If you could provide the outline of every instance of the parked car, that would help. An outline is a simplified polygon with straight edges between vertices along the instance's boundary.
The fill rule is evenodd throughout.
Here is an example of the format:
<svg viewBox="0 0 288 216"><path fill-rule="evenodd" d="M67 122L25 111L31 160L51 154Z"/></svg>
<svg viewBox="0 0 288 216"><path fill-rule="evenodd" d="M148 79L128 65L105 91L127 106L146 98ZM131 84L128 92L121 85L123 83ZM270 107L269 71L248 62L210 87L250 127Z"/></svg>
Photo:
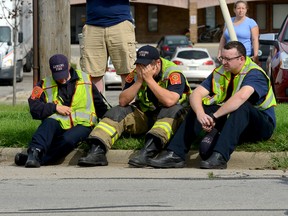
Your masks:
<svg viewBox="0 0 288 216"><path fill-rule="evenodd" d="M201 82L206 79L216 66L215 62L211 56L206 48L202 48L182 47L177 47L176 50L171 59L175 64L179 65L182 69L183 73L186 77L191 86L194 87Z"/></svg>
<svg viewBox="0 0 288 216"><path fill-rule="evenodd" d="M273 46L268 57L266 66L267 68L267 73L270 77L272 85L276 98L278 102L288 102L288 14L283 22L276 39L272 37L263 39L260 38L261 43Z"/></svg>
<svg viewBox="0 0 288 216"><path fill-rule="evenodd" d="M121 76L116 74L116 71L112 62L111 58L109 57L107 62L107 66L106 71L104 76L105 84L105 90L108 90L110 86L116 86L121 88L122 81L121 80Z"/></svg>
<svg viewBox="0 0 288 216"><path fill-rule="evenodd" d="M267 67L266 62L267 64L267 59L268 59L272 48L274 47L270 45L262 42L264 40L276 40L277 36L277 33L266 33L264 34L260 34L259 39L259 49L258 54L259 66L260 66L266 71L267 71Z"/></svg>
<svg viewBox="0 0 288 216"><path fill-rule="evenodd" d="M159 52L161 57L169 59L171 59L172 56L174 52L177 47L192 47L192 44L190 40L184 35L168 35L161 37L161 38L157 43L156 47Z"/></svg>

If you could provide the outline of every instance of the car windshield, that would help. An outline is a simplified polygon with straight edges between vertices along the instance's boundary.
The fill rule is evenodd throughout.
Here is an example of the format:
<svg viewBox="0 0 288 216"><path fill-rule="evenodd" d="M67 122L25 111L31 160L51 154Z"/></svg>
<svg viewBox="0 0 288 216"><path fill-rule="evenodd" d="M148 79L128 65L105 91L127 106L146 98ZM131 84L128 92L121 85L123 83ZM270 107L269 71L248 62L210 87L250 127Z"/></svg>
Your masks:
<svg viewBox="0 0 288 216"><path fill-rule="evenodd" d="M8 27L2 27L4 26L0 27L0 42L10 42L11 40L11 29Z"/></svg>
<svg viewBox="0 0 288 216"><path fill-rule="evenodd" d="M183 37L171 37L166 39L166 44L171 45L175 45L175 44L179 45L178 44L182 45L187 44L189 43L187 38Z"/></svg>
<svg viewBox="0 0 288 216"><path fill-rule="evenodd" d="M186 51L182 51L177 54L178 59L179 58L186 59L198 59L209 58L209 57L207 53L203 51L192 50L188 50Z"/></svg>

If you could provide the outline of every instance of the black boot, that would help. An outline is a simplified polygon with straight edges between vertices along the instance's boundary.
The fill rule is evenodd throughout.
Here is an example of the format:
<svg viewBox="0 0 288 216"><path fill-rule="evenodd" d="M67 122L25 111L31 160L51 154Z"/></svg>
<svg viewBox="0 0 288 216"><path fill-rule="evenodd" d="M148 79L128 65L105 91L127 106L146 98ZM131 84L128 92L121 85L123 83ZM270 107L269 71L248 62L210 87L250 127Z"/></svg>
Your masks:
<svg viewBox="0 0 288 216"><path fill-rule="evenodd" d="M28 149L28 158L25 164L25 167L28 168L39 168L40 166L40 156L41 150L37 148L30 148L32 149Z"/></svg>
<svg viewBox="0 0 288 216"><path fill-rule="evenodd" d="M227 162L221 154L217 152L213 152L213 153L207 160L203 161L200 162L200 168L205 169L226 169L227 167Z"/></svg>
<svg viewBox="0 0 288 216"><path fill-rule="evenodd" d="M102 144L96 143L98 144L92 143L91 142L91 147L89 152L86 157L81 157L78 161L78 165L81 166L87 167L92 166L104 166L108 165L108 162L105 153L106 155L106 150L104 145Z"/></svg>
<svg viewBox="0 0 288 216"><path fill-rule="evenodd" d="M160 152L161 148L161 142L160 140L156 141L156 138L151 138L146 141L145 145L140 151L139 155L136 156L128 161L128 164L139 168L147 166L147 161L151 158L153 158Z"/></svg>
<svg viewBox="0 0 288 216"><path fill-rule="evenodd" d="M17 153L15 156L14 161L17 166L23 166L25 165L28 158L28 154L24 153Z"/></svg>
<svg viewBox="0 0 288 216"><path fill-rule="evenodd" d="M185 160L184 160L172 151L166 150L164 150L154 158L153 159L149 159L148 164L148 165L153 167L156 168L182 168L186 166Z"/></svg>

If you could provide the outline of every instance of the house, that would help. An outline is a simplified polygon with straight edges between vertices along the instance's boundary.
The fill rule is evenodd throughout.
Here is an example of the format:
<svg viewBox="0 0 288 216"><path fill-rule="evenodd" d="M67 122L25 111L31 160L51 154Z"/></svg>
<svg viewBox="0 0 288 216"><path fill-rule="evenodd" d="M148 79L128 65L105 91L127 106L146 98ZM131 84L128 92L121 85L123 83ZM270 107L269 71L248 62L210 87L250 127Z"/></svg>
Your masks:
<svg viewBox="0 0 288 216"><path fill-rule="evenodd" d="M213 29L217 26L223 27L225 22L219 4L219 0L130 0L131 4L131 12L135 21L135 29L136 39L138 43L155 43L161 36L169 34L185 34L190 28L190 38L192 42L199 42L198 36L204 31L206 30L206 25ZM247 0L249 7L248 16L254 19L258 24L260 29L260 33L277 32L279 29L284 17L286 17L288 9L288 0ZM71 10L71 43L75 44L79 43L78 34L81 33L86 17L86 0L70 0ZM226 0L227 5L231 16L234 16L233 7L235 0Z"/></svg>

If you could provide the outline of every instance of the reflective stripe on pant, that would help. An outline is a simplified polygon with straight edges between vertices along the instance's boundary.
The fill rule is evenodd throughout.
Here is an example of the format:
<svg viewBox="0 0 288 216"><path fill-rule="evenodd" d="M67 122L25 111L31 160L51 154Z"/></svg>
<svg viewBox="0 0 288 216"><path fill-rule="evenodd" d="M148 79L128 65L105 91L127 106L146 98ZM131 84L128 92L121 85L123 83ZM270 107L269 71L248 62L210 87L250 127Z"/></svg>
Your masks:
<svg viewBox="0 0 288 216"><path fill-rule="evenodd" d="M184 119L187 113L187 109L183 108L183 106L178 104L168 108L162 108L159 113L157 117L157 120L151 129L147 134L150 134L157 137L161 139L162 144L166 144L171 138L174 134Z"/></svg>
<svg viewBox="0 0 288 216"><path fill-rule="evenodd" d="M134 106L130 106L124 107L117 106L112 108L107 112L102 120L93 130L90 134L90 138L96 137L100 140L109 148L110 148L122 134L124 132L131 134L143 134L147 132L149 128L148 125L148 119L146 115Z"/></svg>
<svg viewBox="0 0 288 216"><path fill-rule="evenodd" d="M109 148L110 148L122 134L124 132L134 135L144 134L151 128L148 134L160 138L162 143L165 144L169 141L171 137L185 117L186 111L181 105L176 105L169 108L162 108L157 116L157 120L153 126L149 126L151 119L147 117L147 115L134 106L130 105L132 106L122 107L118 106L114 107L108 111L105 115L103 119L93 130L90 135L90 139L94 137L100 140Z"/></svg>

